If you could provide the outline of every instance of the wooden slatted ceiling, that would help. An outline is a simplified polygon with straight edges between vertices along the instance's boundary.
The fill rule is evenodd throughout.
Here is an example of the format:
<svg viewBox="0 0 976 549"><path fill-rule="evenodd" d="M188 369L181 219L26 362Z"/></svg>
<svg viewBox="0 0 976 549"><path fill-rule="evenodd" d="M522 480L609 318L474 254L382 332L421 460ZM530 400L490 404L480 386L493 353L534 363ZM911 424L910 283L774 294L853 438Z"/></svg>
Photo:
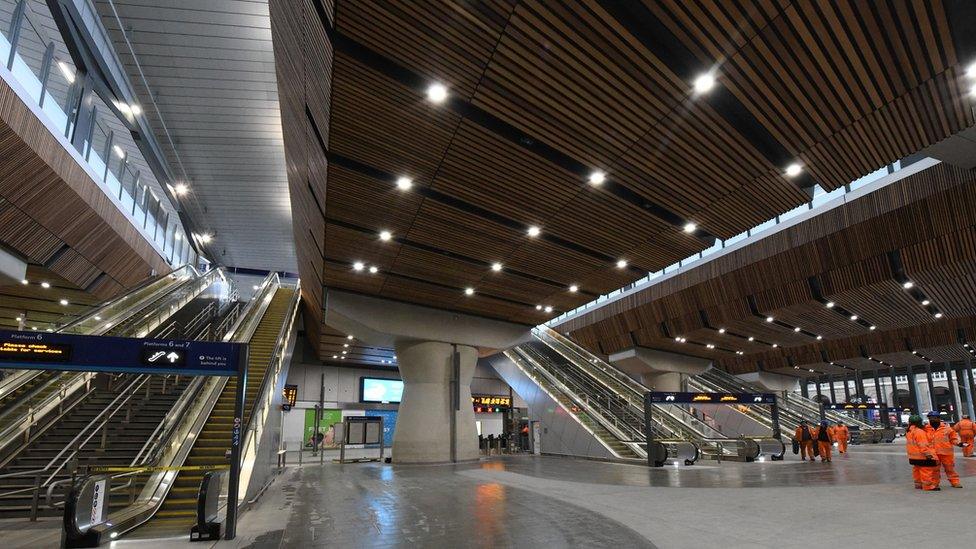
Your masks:
<svg viewBox="0 0 976 549"><path fill-rule="evenodd" d="M958 91L958 62L942 5L937 3L907 18L918 6L896 1L897 18L848 1L827 6L781 2L695 5L669 0L639 6L675 37L671 45L654 44L616 4L601 2L433 2L422 5L371 1L337 2L335 16L314 0L297 5L275 0L271 6L282 101L284 123L306 126L306 136L285 127L290 163L301 162L315 145L362 167L354 176L331 162L328 200L324 173L309 188L302 170L293 171L292 193L317 196L292 198L305 217L326 220L309 207L317 202L326 216L377 232L411 220L405 237L428 248L423 254L396 249L392 275L378 285L337 272L357 258L338 251L370 252L344 232L323 225L324 245L298 229L300 263L323 283L441 307L470 309L472 303L449 293L471 281L470 265L459 266L453 279L443 271L452 263L429 256L436 249L485 262L501 261L529 274L584 286L588 292L605 292L641 276L640 270L656 270L709 245L680 231L683 220L695 220L706 232L726 238L808 200L803 190L781 175L786 162L799 158L816 181L831 189L973 124L972 113ZM442 193L443 198L385 204L397 175L413 176L416 185ZM693 98L689 89L695 73L717 66L724 100ZM431 80L447 83L452 97L445 105L430 105L422 95ZM503 294L486 271L485 302L536 291L527 285ZM538 224L563 243L526 239L518 225ZM585 185L587 171L605 169L614 185L596 190ZM501 318L535 324L539 319L530 303L526 310L510 309ZM507 220L503 226L444 200L459 200ZM534 299L576 305L589 299L552 292ZM924 37L900 51L886 35ZM619 272L611 263L621 256L640 269ZM498 318L501 308L473 311ZM406 273L434 277L427 285ZM322 300L309 294L306 301L319 309Z"/></svg>
<svg viewBox="0 0 976 549"><path fill-rule="evenodd" d="M28 264L26 278L31 284L0 285L0 329L17 329L20 323L15 319L27 313L27 329L35 327L42 331L49 328L54 329L71 318L86 312L100 300L49 269L38 265ZM40 286L41 281L50 284L50 288L45 289ZM68 299L69 305L65 306L60 304L61 299Z"/></svg>
<svg viewBox="0 0 976 549"><path fill-rule="evenodd" d="M943 2L896 1L885 4L869 2L782 2L773 10L709 0L709 9L700 11L688 3L669 0L661 2L645 1L646 6L705 64L722 58L721 80L780 142L805 161L821 185L831 190L847 183L853 174L869 173L883 158L903 156L973 124L973 112L960 101L962 80ZM797 74L815 74L824 85L805 86ZM728 17L716 26L708 13Z"/></svg>
<svg viewBox="0 0 976 549"><path fill-rule="evenodd" d="M973 174L940 164L827 213L836 222L829 230L817 217L720 259L740 267L726 271L708 270L707 265L677 277L691 280L673 282L674 294L664 294L653 287L631 302L643 304L588 324L581 317L558 327L595 352L614 353L636 344L712 358L731 368L755 368L759 362L773 367L791 357L798 366L806 369L804 349L817 350L811 362L821 362L819 349L838 359L862 354L857 340L875 345L880 341L904 350L903 331L921 327L919 345L944 343L932 337L926 326L956 326L937 321L897 280L886 252L897 249L907 265L905 273L947 318L967 319L976 307L976 291L956 290L943 307L936 295L945 296L950 288L959 288L969 282L969 272L976 260ZM808 278L816 276L824 301L815 300ZM856 314L869 325L852 322L846 314ZM780 253L777 239L794 244ZM675 343L675 336L683 336L696 345ZM819 233L819 240L803 241L812 232ZM749 308L747 296L752 296L758 313ZM701 281L700 269L714 276ZM823 306L827 300L837 303L833 310ZM956 186L946 186L948 177L956 178ZM712 352L703 345L713 343L719 348ZM779 322L767 323L764 316L771 315ZM754 336L754 343L735 336ZM729 330L723 335L716 332L719 327ZM731 354L738 350L747 353L743 356ZM871 352L886 350L875 346ZM927 187L930 194L919 194Z"/></svg>
<svg viewBox="0 0 976 549"><path fill-rule="evenodd" d="M322 332L318 351L323 360L341 366L359 365L376 366L395 366L395 353L393 349L366 345L356 338L348 339L346 334L325 324Z"/></svg>
<svg viewBox="0 0 976 549"><path fill-rule="evenodd" d="M0 82L0 221L0 242L24 256L31 263L41 265L78 288L85 289L102 299L113 297L145 280L154 269L158 273L168 272L170 267L59 142L5 82Z"/></svg>

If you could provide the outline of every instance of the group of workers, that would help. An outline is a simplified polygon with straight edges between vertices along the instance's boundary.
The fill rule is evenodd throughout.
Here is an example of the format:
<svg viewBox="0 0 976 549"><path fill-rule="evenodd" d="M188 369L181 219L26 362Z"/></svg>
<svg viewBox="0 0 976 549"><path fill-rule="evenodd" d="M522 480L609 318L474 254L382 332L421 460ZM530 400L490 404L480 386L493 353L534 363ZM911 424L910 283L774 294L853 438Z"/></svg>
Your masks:
<svg viewBox="0 0 976 549"><path fill-rule="evenodd" d="M953 426L941 421L940 414L936 411L931 411L927 414L928 424L924 424L921 416L913 415L909 418L909 426L906 435L906 450L910 463L913 467L913 477L915 488L927 491L940 491L941 471L944 470L952 488L962 488L955 466L954 446L962 447L964 457L971 457L973 453L973 443L976 436L976 425L967 414Z"/></svg>
<svg viewBox="0 0 976 549"><path fill-rule="evenodd" d="M850 431L844 423L839 421L833 427L826 421L822 421L818 427L812 427L805 421L801 421L794 434L794 440L798 447L795 451L799 453L803 461L814 462L818 454L822 462L832 462L832 446L836 442L839 453L843 454L847 452L847 447L850 436Z"/></svg>

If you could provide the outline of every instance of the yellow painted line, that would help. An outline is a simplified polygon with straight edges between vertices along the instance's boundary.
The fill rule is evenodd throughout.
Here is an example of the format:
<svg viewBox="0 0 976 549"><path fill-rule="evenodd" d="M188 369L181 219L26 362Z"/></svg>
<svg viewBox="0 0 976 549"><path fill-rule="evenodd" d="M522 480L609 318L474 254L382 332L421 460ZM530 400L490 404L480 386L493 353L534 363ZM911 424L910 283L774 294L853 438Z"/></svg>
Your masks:
<svg viewBox="0 0 976 549"><path fill-rule="evenodd" d="M229 470L229 465L202 465L199 466L163 467L153 466L155 467L121 467L99 466L88 467L90 472L148 472L171 471L190 471Z"/></svg>

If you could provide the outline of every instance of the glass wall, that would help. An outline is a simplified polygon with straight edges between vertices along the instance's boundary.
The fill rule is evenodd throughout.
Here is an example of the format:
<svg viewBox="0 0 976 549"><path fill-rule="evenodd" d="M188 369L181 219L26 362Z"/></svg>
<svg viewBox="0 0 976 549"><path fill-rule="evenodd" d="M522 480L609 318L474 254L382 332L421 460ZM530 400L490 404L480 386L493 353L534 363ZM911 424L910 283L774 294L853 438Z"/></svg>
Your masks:
<svg viewBox="0 0 976 549"><path fill-rule="evenodd" d="M23 100L39 107L41 117L48 127L71 143L81 143L79 153L89 168L88 172L131 222L172 266L198 262L174 208L163 193L155 176L134 141L126 123L97 94L88 112L80 113L80 85L76 69L44 0L0 0L0 64L6 69L5 78L12 77ZM75 136L75 123L80 115L91 116L93 121L89 135ZM117 105L125 117L141 115L130 105Z"/></svg>

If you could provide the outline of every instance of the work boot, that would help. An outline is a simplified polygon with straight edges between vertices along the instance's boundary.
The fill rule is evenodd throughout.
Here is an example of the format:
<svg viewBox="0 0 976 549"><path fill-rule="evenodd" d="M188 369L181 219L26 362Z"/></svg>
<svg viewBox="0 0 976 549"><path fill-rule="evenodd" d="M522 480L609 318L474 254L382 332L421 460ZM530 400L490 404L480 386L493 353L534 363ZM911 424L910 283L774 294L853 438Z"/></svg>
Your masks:
<svg viewBox="0 0 976 549"><path fill-rule="evenodd" d="M953 484L952 487L955 488L963 488L961 484Z"/></svg>
<svg viewBox="0 0 976 549"><path fill-rule="evenodd" d="M937 488L934 488L930 490L927 491L941 491L941 488L939 487L935 487Z"/></svg>

